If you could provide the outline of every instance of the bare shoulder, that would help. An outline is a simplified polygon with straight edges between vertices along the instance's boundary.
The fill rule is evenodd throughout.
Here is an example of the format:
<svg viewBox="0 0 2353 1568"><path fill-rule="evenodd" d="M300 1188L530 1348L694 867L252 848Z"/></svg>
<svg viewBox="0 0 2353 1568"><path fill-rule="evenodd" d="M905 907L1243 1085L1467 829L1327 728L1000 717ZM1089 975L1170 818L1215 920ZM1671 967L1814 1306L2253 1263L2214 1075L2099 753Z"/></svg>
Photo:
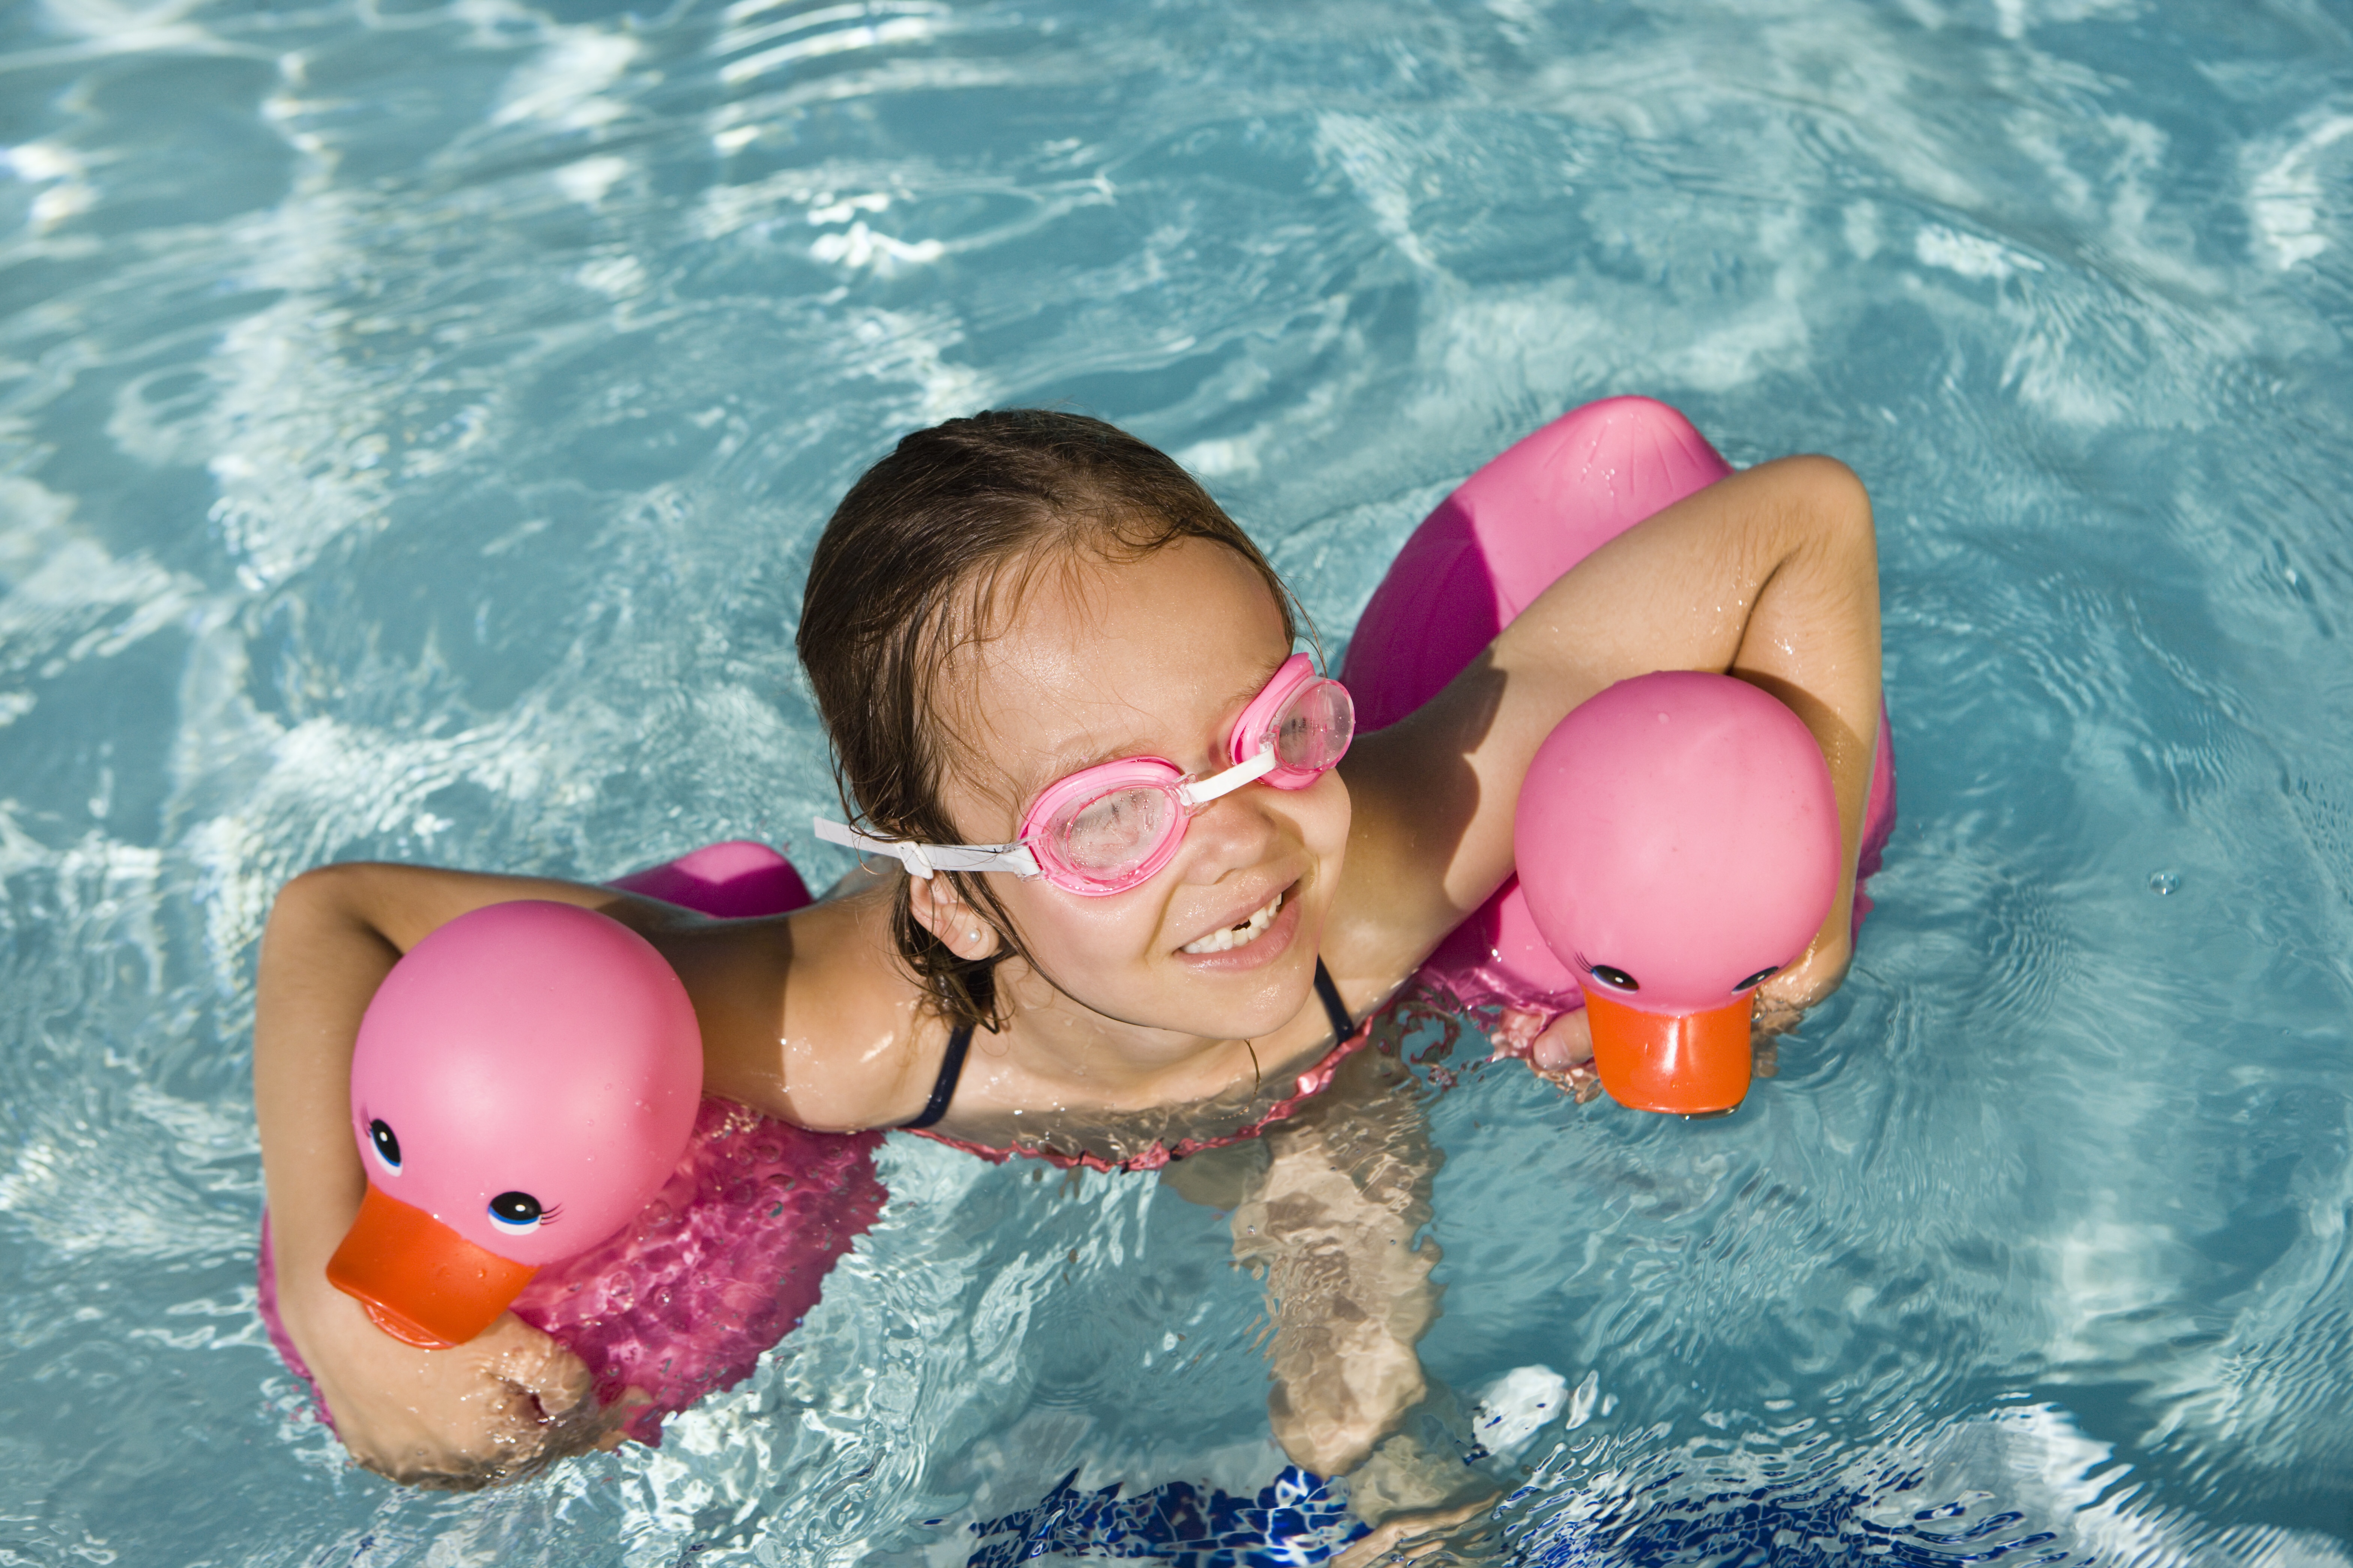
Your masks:
<svg viewBox="0 0 2353 1568"><path fill-rule="evenodd" d="M889 940L887 889L853 889L776 920L711 922L654 938L685 981L704 1033L706 1089L821 1131L895 1125L923 1106L944 1032L920 1006L921 994L896 959Z"/></svg>
<svg viewBox="0 0 2353 1568"><path fill-rule="evenodd" d="M1428 720L1407 721L1359 739L1341 766L1351 794L1350 836L1339 889L1326 923L1321 952L1351 1009L1360 1016L1401 984L1484 893L1461 903L1445 878L1479 802L1478 783L1462 762L1460 750L1428 744Z"/></svg>

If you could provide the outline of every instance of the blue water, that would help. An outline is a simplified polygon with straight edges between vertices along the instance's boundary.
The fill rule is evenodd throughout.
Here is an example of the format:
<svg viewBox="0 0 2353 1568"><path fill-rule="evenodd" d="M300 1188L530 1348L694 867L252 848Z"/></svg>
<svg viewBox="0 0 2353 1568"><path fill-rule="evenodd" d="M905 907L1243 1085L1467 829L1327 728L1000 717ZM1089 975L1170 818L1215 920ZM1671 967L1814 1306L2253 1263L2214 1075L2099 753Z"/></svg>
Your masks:
<svg viewBox="0 0 2353 1568"><path fill-rule="evenodd" d="M1845 457L1877 496L1903 815L1854 974L1733 1120L1699 1126L1570 1102L1467 1041L1429 1066L1444 1303L1424 1359L1467 1396L1514 1366L1545 1365L1583 1390L1511 1467L1504 1539L1527 1563L1961 1561L2333 1565L2353 1562L2353 14L2330 0L1677 0L742 4L28 0L0 14L0 1563L954 1564L1107 1551L1118 1501L1271 1498L1259 1285L1232 1267L1225 1221L1145 1176L1068 1179L892 1141L890 1210L754 1381L675 1423L670 1440L475 1498L405 1493L346 1466L258 1330L251 1281L259 1184L248 1068L254 944L274 886L320 860L378 856L599 878L726 836L776 837L822 876L841 863L805 833L830 784L790 645L812 535L847 482L907 427L981 406L1052 400L1121 421L1182 457L1265 543L1335 642L1418 517L1489 452L1577 401L1634 390L1678 402L1738 461L1808 447Z"/></svg>

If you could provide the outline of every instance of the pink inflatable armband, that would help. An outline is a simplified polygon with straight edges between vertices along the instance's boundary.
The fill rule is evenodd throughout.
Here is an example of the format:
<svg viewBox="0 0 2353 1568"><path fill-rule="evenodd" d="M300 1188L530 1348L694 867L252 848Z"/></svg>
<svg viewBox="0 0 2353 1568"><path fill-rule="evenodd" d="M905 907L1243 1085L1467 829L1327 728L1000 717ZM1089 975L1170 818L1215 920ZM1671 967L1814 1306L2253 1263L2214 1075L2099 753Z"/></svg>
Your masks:
<svg viewBox="0 0 2353 1568"><path fill-rule="evenodd" d="M386 1330L415 1343L462 1342L505 1310L559 1341L589 1367L600 1403L629 1402L624 1431L658 1446L663 1417L740 1380L817 1302L830 1266L875 1219L885 1194L871 1168L879 1133L818 1134L700 1093L702 1042L681 986L651 946L616 922L571 905L521 902L485 908L434 931L397 965L369 1010L353 1067L353 1114L371 1190L332 1269ZM615 886L725 918L785 913L811 900L791 863L766 845L723 843L619 879ZM260 1258L260 1310L277 1347L297 1374L310 1376L280 1324L267 1218Z"/></svg>
<svg viewBox="0 0 2353 1568"><path fill-rule="evenodd" d="M729 841L711 844L680 858L614 879L609 886L719 918L749 918L789 912L814 901L804 881L790 861L769 846L751 841Z"/></svg>
<svg viewBox="0 0 2353 1568"><path fill-rule="evenodd" d="M1482 467L1419 526L1368 602L1350 643L1342 677L1355 699L1361 731L1396 722L1437 694L1552 582L1625 530L1733 471L1681 413L1646 397L1615 397L1582 405L1526 437ZM1421 973L1470 1008L1498 1010L1497 1037L1522 1050L1549 1019L1585 1005L1585 992L1568 960L1556 955L1531 913L1522 878L1514 878L1454 931L1425 964ZM1894 816L1892 758L1883 710L1858 869L1856 925L1871 907L1859 884L1875 870Z"/></svg>

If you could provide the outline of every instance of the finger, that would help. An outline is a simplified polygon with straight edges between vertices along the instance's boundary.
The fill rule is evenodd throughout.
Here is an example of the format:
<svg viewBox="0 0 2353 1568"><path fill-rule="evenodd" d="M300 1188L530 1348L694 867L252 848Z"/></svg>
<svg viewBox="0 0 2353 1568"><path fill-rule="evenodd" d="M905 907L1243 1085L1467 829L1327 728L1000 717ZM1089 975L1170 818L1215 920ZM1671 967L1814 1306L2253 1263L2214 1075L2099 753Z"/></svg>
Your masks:
<svg viewBox="0 0 2353 1568"><path fill-rule="evenodd" d="M503 1317L485 1338L490 1341L486 1366L491 1374L536 1401L536 1415L559 1420L587 1405L593 1410L594 1377L585 1363L551 1338L510 1315Z"/></svg>
<svg viewBox="0 0 2353 1568"><path fill-rule="evenodd" d="M1530 1047L1531 1058L1538 1068L1553 1072L1565 1072L1591 1060L1594 1054L1589 1023L1581 1008L1555 1018L1538 1034Z"/></svg>
<svg viewBox="0 0 2353 1568"><path fill-rule="evenodd" d="M1497 1500L1492 1494L1452 1509L1400 1516L1387 1521L1354 1542L1335 1561L1335 1568L1360 1568L1388 1561L1415 1561L1482 1534L1487 1527L1482 1516L1491 1512ZM1462 1527L1475 1523L1475 1527L1466 1531Z"/></svg>
<svg viewBox="0 0 2353 1568"><path fill-rule="evenodd" d="M470 1478L469 1486L487 1485L523 1471L537 1462L545 1445L547 1427L533 1395L527 1390L493 1374L480 1374L439 1412L437 1421L438 1451L428 1462L431 1468Z"/></svg>

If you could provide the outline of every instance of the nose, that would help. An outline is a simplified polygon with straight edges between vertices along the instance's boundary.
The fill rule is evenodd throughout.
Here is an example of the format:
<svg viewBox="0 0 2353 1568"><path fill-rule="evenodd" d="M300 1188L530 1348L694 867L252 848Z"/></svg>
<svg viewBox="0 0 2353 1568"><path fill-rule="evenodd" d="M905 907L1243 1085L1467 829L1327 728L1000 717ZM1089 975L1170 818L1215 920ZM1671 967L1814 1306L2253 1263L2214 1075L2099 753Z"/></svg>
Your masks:
<svg viewBox="0 0 2353 1568"><path fill-rule="evenodd" d="M1282 824L1274 809L1282 803L1282 793L1256 782L1204 805L1188 821L1186 844L1187 880L1201 883L1214 882L1229 870L1245 868L1264 859L1282 837Z"/></svg>

